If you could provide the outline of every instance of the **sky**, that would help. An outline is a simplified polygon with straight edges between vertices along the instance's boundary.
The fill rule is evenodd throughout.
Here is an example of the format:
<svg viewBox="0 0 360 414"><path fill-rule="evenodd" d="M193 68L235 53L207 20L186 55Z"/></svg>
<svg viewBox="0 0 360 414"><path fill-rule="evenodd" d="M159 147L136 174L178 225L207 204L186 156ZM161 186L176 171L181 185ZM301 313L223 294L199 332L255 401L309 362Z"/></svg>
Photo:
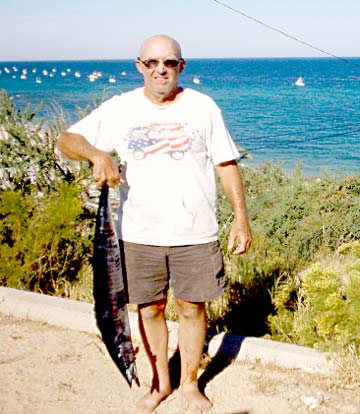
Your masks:
<svg viewBox="0 0 360 414"><path fill-rule="evenodd" d="M160 33L168 34L180 42L184 58L237 57L326 57L323 53L290 39L222 6L213 0L95 0L0 0L0 61L111 59L132 59L137 57L140 43L149 36ZM360 56L360 0L220 0L229 6L329 53L343 57Z"/></svg>

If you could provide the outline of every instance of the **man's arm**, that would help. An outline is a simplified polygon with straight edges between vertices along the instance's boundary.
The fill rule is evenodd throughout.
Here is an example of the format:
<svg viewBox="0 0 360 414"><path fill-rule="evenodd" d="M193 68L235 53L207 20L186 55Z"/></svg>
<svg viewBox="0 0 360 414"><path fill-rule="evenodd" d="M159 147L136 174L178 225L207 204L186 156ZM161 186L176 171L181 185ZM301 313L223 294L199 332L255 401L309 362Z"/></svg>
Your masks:
<svg viewBox="0 0 360 414"><path fill-rule="evenodd" d="M82 135L68 132L65 132L59 136L56 147L67 157L74 160L85 161L89 161L92 166L94 178L100 185L107 184L111 187L115 186L120 183L119 169L109 154L97 148L89 143Z"/></svg>
<svg viewBox="0 0 360 414"><path fill-rule="evenodd" d="M217 165L217 171L226 195L231 203L234 213L234 220L231 229L228 242L228 250L236 249L232 252L235 254L241 254L246 252L250 247L252 238L251 233L246 204L244 187L242 178L240 174L239 168L235 160Z"/></svg>

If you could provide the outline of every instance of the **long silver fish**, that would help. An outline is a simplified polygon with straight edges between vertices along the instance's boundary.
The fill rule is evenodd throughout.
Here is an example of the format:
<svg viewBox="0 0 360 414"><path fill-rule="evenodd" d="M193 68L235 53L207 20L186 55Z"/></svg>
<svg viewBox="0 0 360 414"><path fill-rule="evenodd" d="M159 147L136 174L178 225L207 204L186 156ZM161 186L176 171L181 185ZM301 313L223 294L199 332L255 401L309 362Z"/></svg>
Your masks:
<svg viewBox="0 0 360 414"><path fill-rule="evenodd" d="M127 297L124 285L123 270L120 249L112 215L109 199L109 187L105 184L101 190L96 221L93 261L94 281L94 286L93 293L95 301L95 312L97 324L102 336L104 342L110 355L130 386L131 387L133 379L139 387L140 384L135 363L134 349L131 340L130 326L126 300Z"/></svg>

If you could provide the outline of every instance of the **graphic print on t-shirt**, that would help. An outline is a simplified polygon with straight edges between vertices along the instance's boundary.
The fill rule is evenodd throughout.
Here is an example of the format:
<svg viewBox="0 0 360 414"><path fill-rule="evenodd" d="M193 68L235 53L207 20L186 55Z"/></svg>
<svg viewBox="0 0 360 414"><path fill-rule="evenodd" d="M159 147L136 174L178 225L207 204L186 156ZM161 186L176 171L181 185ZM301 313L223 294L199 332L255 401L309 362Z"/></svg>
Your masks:
<svg viewBox="0 0 360 414"><path fill-rule="evenodd" d="M140 160L149 155L156 154L169 154L173 159L178 160L184 157L185 153L191 148L191 134L186 128L186 124L171 122L173 123L156 123L148 124L131 128L127 136L128 144L128 151L132 154L135 159Z"/></svg>

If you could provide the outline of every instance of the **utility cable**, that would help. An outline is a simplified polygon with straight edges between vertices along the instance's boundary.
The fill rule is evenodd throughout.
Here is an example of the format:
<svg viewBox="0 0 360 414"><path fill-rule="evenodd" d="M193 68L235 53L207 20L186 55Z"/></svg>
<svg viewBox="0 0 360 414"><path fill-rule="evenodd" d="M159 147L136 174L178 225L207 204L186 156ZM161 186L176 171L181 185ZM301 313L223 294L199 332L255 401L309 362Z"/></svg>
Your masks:
<svg viewBox="0 0 360 414"><path fill-rule="evenodd" d="M310 141L313 140L327 138L333 138L341 136L351 135L351 134L355 133L356 136L358 132L359 133L360 133L360 129L355 129L347 131L331 134L327 135L323 135L312 138L310 136Z"/></svg>
<svg viewBox="0 0 360 414"><path fill-rule="evenodd" d="M227 4L217 0L212 0L216 3L222 6L255 22L261 25L266 28L281 34L282 35L304 45L320 52L327 55L335 58L342 61L360 68L360 65L345 58L336 55L330 52L328 52L320 48L298 38L290 34L289 34L282 30L272 26L257 19L239 10L232 7Z"/></svg>
<svg viewBox="0 0 360 414"><path fill-rule="evenodd" d="M341 132L334 134L324 135L318 136L311 138L310 136L309 141L317 141L321 139L328 138L336 138L341 136L345 136L355 134L356 136L359 132L360 134L360 129L356 129L348 131L342 132ZM280 149L281 147L289 145L289 141L280 141L276 144ZM264 145L259 145L261 146L256 146L256 149L268 148L268 146ZM298 142L293 141L292 143L298 145ZM249 151L251 152L251 148ZM253 140L253 138L250 139ZM271 137L270 135L269 138ZM243 143L245 142L244 140Z"/></svg>
<svg viewBox="0 0 360 414"><path fill-rule="evenodd" d="M300 135L307 134L313 132L324 132L329 130L331 131L335 130L339 128L345 128L355 126L359 124L360 122L356 122L352 123L348 123L346 124L329 127L321 128L308 129L301 131L293 131L285 133L263 135L251 137L252 140L257 139L261 140L263 139L274 138L290 136L295 135ZM360 129L353 129L348 132L347 131L341 132L340 131L339 135L345 135L352 132L358 132ZM326 137L335 136L337 135L329 135L327 136L323 136Z"/></svg>

